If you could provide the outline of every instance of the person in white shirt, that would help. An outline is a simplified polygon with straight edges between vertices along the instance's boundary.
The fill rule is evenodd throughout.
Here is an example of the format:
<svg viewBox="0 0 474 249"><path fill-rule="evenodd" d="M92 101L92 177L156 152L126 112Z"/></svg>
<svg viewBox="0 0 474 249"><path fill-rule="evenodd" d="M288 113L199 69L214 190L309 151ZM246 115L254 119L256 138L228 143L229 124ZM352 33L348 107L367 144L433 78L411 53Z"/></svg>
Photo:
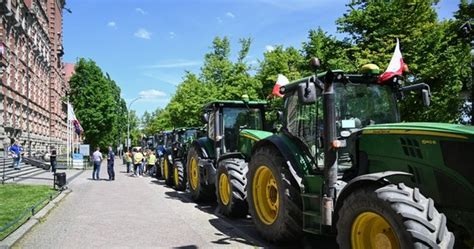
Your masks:
<svg viewBox="0 0 474 249"><path fill-rule="evenodd" d="M94 165L93 172L92 176L93 180L99 180L100 167L102 159L103 159L101 152L99 147L97 147L95 152L93 153L92 157Z"/></svg>

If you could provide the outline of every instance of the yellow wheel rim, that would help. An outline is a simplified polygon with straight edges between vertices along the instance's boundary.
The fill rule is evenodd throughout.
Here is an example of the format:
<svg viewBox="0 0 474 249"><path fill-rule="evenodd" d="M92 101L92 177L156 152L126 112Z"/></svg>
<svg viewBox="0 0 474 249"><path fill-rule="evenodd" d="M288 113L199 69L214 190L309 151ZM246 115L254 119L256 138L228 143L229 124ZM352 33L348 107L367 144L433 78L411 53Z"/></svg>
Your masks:
<svg viewBox="0 0 474 249"><path fill-rule="evenodd" d="M164 159L164 163L163 168L164 179L167 180L169 177L169 172L168 163L166 159Z"/></svg>
<svg viewBox="0 0 474 249"><path fill-rule="evenodd" d="M269 167L263 165L258 167L253 180L252 189L254 206L258 216L261 221L266 224L270 225L274 223L278 216L279 206L279 195L278 186L276 180Z"/></svg>
<svg viewBox="0 0 474 249"><path fill-rule="evenodd" d="M219 178L219 193L220 199L223 205L228 205L230 201L231 190L228 178L226 174L222 173Z"/></svg>
<svg viewBox="0 0 474 249"><path fill-rule="evenodd" d="M397 237L390 224L383 217L376 213L372 212L363 212L357 216L352 226L351 234L352 248L355 249L373 248L388 249L399 249L400 247L399 241Z"/></svg>
<svg viewBox="0 0 474 249"><path fill-rule="evenodd" d="M191 158L190 166L190 176L191 174L190 180L191 186L193 190L196 190L198 188L199 180L199 172L198 163L195 157Z"/></svg>
<svg viewBox="0 0 474 249"><path fill-rule="evenodd" d="M179 181L178 176L179 178L178 174L178 170L176 166L176 164L173 169L174 173L174 180L175 186L178 186L179 185Z"/></svg>

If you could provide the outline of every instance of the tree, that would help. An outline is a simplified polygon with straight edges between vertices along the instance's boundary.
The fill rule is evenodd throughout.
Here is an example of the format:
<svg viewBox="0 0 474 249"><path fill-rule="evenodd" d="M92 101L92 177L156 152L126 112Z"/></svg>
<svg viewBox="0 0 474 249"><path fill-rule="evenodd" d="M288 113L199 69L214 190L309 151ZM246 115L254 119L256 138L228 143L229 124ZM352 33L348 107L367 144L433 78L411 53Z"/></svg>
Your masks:
<svg viewBox="0 0 474 249"><path fill-rule="evenodd" d="M350 8L337 22L339 31L348 33L350 37L350 42L355 45L346 49L349 55L355 59L357 67L370 62L385 68L389 62L395 46L396 37L400 39L404 59L415 76L411 77L417 82L424 82L430 85L433 95L431 108L427 110L422 107L420 97L415 94L408 94L406 99L401 104L402 118L407 121L429 121L456 122L459 117L459 111L463 101L458 97L462 84L461 61L465 54L460 50L454 34L450 29L452 21L438 21L436 12L434 8L438 1L434 0L371 1L367 0L358 0L346 5Z"/></svg>
<svg viewBox="0 0 474 249"><path fill-rule="evenodd" d="M69 99L75 109L75 112L84 130L84 136L85 142L91 144L92 148L98 146L105 149L108 145L117 145L121 136L118 131L124 122L123 118L127 114L125 102L120 96L120 89L113 80L109 76L105 76L101 70L94 61L81 58L77 64L75 69L75 73L70 80L70 94ZM124 132L120 129L120 133Z"/></svg>

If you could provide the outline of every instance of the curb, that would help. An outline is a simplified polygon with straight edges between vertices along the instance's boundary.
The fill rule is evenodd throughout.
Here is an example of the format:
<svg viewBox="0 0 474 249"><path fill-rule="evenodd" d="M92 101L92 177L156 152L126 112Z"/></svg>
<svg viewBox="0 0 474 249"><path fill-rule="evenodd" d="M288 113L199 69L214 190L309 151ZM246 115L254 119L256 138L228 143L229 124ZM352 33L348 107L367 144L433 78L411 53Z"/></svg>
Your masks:
<svg viewBox="0 0 474 249"><path fill-rule="evenodd" d="M72 191L70 189L66 189L59 194L56 198L51 201L37 213L31 217L22 225L13 232L2 241L0 241L0 249L5 249L10 248L22 238L29 231L37 224L41 222L41 221L52 209L56 207L58 203Z"/></svg>

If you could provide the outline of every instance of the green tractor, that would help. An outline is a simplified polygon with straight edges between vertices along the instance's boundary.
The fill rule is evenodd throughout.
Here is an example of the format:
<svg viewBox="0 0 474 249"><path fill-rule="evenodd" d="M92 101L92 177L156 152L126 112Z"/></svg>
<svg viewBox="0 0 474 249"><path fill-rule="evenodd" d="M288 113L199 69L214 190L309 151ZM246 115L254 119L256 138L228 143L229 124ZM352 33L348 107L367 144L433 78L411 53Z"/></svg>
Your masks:
<svg viewBox="0 0 474 249"><path fill-rule="evenodd" d="M169 164L168 160L166 160L166 155L168 155L170 150L171 150L173 139L173 135L172 131L163 131L158 135L159 139L156 154L158 158L157 163L158 163L157 174L157 178L160 179L164 179L166 184L170 186L172 186L172 181Z"/></svg>
<svg viewBox="0 0 474 249"><path fill-rule="evenodd" d="M171 161L169 161L172 166L173 176L172 174L173 181L173 185L176 190L182 191L186 190L187 182L187 173L185 168L187 157L187 153L193 141L198 137L202 136L203 128L197 128L194 127L190 128L180 128L174 129L173 134L174 137L170 153Z"/></svg>
<svg viewBox="0 0 474 249"><path fill-rule="evenodd" d="M246 199L247 165L250 155L240 152L244 149L249 152L255 142L252 133L257 133L264 129L266 101L249 101L244 98L242 101L214 101L204 106L204 120L207 124L207 136L200 138L193 142L188 154L187 167L189 187L192 198L196 201L205 201L214 200L217 195L218 208L224 215L236 217L246 216L248 212Z"/></svg>
<svg viewBox="0 0 474 249"><path fill-rule="evenodd" d="M474 170L474 128L460 125L431 123L401 123L397 103L407 91L421 91L424 104L429 105L429 86L422 83L402 87L401 78L395 76L389 82L378 83L378 69L367 66L362 74L347 74L342 71L330 71L292 82L279 89L284 96L284 112L279 114L284 126L278 133L254 136L256 142L247 154L251 154L247 178L247 197L250 213L259 233L268 241L283 241L301 238L304 233L335 236L340 248L453 248L455 238L448 228L456 234L457 247L467 246L472 249L474 216Z"/></svg>

